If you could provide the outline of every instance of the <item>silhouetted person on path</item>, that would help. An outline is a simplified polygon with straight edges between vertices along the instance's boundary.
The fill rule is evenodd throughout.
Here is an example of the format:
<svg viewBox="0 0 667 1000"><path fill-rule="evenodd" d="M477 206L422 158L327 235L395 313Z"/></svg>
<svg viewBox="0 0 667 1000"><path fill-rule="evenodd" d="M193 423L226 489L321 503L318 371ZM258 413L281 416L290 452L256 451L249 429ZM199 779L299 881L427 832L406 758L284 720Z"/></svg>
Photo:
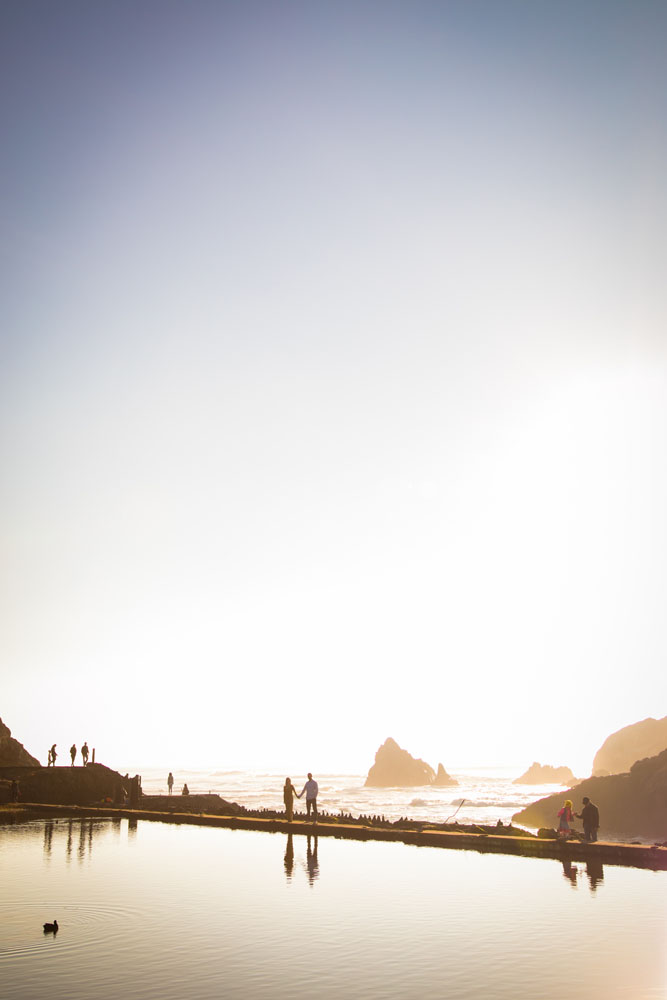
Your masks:
<svg viewBox="0 0 667 1000"><path fill-rule="evenodd" d="M599 819L599 811L596 805L592 803L588 797L584 796L582 812L575 815L582 819L584 831L584 837L587 842L596 842L600 820Z"/></svg>
<svg viewBox="0 0 667 1000"><path fill-rule="evenodd" d="M307 780L301 793L296 796L300 799L306 792L306 802L307 818L309 818L312 810L315 823L318 817L317 808L317 803L318 785L309 771Z"/></svg>
<svg viewBox="0 0 667 1000"><path fill-rule="evenodd" d="M291 782L291 780L288 776L285 780L283 791L283 797L287 821L293 821L294 807L294 796L298 797L295 789Z"/></svg>
<svg viewBox="0 0 667 1000"><path fill-rule="evenodd" d="M173 786L174 782L174 778L172 772L169 772L168 779L167 778L168 790L168 795L172 795Z"/></svg>
<svg viewBox="0 0 667 1000"><path fill-rule="evenodd" d="M74 766L77 750L76 745L74 744L70 747L71 764L72 768Z"/></svg>
<svg viewBox="0 0 667 1000"><path fill-rule="evenodd" d="M55 767L56 765L57 752L56 751L56 744L54 743L51 748L49 752L49 758L48 765Z"/></svg>
<svg viewBox="0 0 667 1000"><path fill-rule="evenodd" d="M183 796L187 796L190 794L189 789L187 783L184 783L183 789L182 790L182 794Z"/></svg>
<svg viewBox="0 0 667 1000"><path fill-rule="evenodd" d="M87 766L89 754L88 744L87 746L87 741L85 741L81 748L81 754L83 762L83 767Z"/></svg>

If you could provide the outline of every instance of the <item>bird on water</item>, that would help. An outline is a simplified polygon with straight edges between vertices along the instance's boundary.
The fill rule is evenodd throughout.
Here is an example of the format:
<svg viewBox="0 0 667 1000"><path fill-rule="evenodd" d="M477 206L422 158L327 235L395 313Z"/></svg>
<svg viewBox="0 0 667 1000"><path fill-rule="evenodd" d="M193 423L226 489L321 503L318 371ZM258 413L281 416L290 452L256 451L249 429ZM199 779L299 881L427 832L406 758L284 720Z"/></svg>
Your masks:
<svg viewBox="0 0 667 1000"><path fill-rule="evenodd" d="M44 923L43 927L44 933L49 933L51 932L55 934L58 930L58 924L56 919L51 923Z"/></svg>

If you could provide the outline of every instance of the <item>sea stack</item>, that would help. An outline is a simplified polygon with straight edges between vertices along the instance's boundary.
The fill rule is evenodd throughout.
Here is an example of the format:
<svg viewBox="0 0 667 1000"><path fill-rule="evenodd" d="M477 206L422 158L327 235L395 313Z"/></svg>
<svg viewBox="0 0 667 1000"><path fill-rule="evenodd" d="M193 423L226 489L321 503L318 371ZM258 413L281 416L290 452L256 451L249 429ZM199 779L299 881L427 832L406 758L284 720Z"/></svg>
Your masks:
<svg viewBox="0 0 667 1000"><path fill-rule="evenodd" d="M558 784L567 786L571 786L578 781L569 767L563 766L556 767L549 765L542 765L538 762L533 762L529 769L522 775L513 781L514 784Z"/></svg>
<svg viewBox="0 0 667 1000"><path fill-rule="evenodd" d="M450 787L459 785L459 782L448 774L441 762L438 765L436 776L432 784L437 787Z"/></svg>
<svg viewBox="0 0 667 1000"><path fill-rule="evenodd" d="M393 738L388 738L378 750L375 757L375 763L371 766L365 783L366 787L409 787L431 785L435 779L435 773L432 767L420 759L416 759L405 750L400 747Z"/></svg>

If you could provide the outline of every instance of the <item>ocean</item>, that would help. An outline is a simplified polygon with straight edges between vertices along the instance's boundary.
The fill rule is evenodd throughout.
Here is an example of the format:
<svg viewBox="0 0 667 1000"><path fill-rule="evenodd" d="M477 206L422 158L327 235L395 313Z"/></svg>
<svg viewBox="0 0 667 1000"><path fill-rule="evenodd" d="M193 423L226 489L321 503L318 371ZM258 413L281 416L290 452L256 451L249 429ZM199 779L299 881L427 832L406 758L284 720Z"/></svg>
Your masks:
<svg viewBox="0 0 667 1000"><path fill-rule="evenodd" d="M419 821L439 823L453 818L462 823L496 824L500 819L505 825L516 812L538 799L558 791L559 785L517 785L512 782L522 771L516 767L488 767L449 772L460 784L450 787L364 788L365 774L313 774L319 785L318 806L320 811L336 815L343 813L358 817L362 815L380 815L392 821L405 817ZM173 768L175 795L186 783L191 793L217 793L225 799L252 809L283 810L282 789L287 774L283 771L231 770L213 767L199 770ZM140 773L144 792L150 794L166 794L169 768L122 768L131 775ZM290 773L293 783L299 792L306 780L306 774ZM297 801L297 812L306 807Z"/></svg>

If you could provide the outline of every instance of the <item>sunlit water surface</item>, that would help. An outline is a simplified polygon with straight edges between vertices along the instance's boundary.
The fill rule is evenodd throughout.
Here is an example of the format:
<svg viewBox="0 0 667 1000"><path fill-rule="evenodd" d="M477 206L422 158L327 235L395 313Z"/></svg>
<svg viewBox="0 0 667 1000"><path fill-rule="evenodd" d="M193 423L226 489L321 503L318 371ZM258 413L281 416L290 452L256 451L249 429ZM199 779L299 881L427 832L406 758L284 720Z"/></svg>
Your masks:
<svg viewBox="0 0 667 1000"><path fill-rule="evenodd" d="M108 1000L123 998L316 998L546 998L664 998L667 981L665 949L667 874L576 864L566 871L558 862L383 844L265 834L144 822L62 820L0 827L0 993L5 1000ZM41 924L56 918L61 926L57 936L43 934Z"/></svg>

